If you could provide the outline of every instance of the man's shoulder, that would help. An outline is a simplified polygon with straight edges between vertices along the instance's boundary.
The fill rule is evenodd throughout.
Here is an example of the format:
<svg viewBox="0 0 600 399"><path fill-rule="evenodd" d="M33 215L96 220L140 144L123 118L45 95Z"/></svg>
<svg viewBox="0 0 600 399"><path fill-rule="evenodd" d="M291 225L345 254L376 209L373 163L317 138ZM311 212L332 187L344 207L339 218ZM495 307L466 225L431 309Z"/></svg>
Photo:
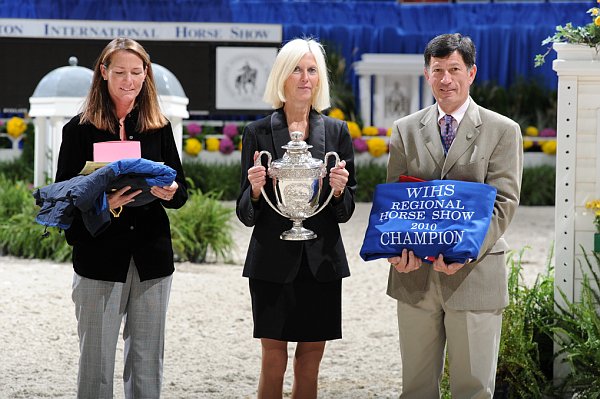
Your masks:
<svg viewBox="0 0 600 399"><path fill-rule="evenodd" d="M481 106L477 106L481 119L482 123L490 123L506 125L511 126L519 126L518 123L509 117L496 112Z"/></svg>
<svg viewBox="0 0 600 399"><path fill-rule="evenodd" d="M398 119L394 122L394 125L401 124L408 124L417 123L422 120L424 116L428 114L433 106L430 106L410 114L402 117Z"/></svg>

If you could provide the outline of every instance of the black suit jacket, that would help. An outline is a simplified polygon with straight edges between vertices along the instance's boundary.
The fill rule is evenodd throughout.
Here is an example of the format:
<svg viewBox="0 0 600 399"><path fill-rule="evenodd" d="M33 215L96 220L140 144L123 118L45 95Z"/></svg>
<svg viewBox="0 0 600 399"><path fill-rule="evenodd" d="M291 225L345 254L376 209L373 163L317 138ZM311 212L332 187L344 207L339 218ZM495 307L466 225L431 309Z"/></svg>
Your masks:
<svg viewBox="0 0 600 399"><path fill-rule="evenodd" d="M73 246L73 263L75 272L81 276L97 280L125 282L131 258L133 258L142 281L171 275L174 269L169 220L164 208L180 208L187 200L187 187L170 123L156 131L142 133L135 130L137 113L134 109L125 120L125 129L129 140L140 141L142 157L154 161L163 162L177 171L176 181L179 187L171 201L162 201L157 199L143 206L124 208L119 218L111 218L111 225L97 237L92 237L84 225L80 213L77 209L72 225L65 233L68 243ZM93 143L119 139L114 133L99 130L91 124L80 125L78 115L64 126L56 176L56 182L67 180L77 175L87 161L93 159Z"/></svg>
<svg viewBox="0 0 600 399"><path fill-rule="evenodd" d="M279 109L271 115L248 125L243 133L241 191L237 201L236 213L241 222L248 226L254 226L242 276L279 283L292 281L297 274L304 256L313 274L318 281L333 281L350 275L344 247L338 224L349 220L354 210L354 193L356 185L352 142L346 122L324 116L314 110L310 112L308 144L313 146L310 150L312 157L323 160L326 152L335 151L346 164L346 168L349 172L349 179L342 198L332 200L321 212L303 221L303 225L317 234L317 239L302 241L285 241L278 238L282 232L292 227L292 222L275 212L261 196L258 202L251 202L251 187L247 177L247 170L254 165L253 156L255 151L267 150L271 153L273 160L281 158L286 151L281 147L290 141L289 131L283 110ZM327 174L324 179L320 202L322 204L331 191ZM274 200L272 181L267 177L266 191L273 204ZM334 165L334 158L330 157L327 167L328 172ZM262 163L266 167L265 156Z"/></svg>

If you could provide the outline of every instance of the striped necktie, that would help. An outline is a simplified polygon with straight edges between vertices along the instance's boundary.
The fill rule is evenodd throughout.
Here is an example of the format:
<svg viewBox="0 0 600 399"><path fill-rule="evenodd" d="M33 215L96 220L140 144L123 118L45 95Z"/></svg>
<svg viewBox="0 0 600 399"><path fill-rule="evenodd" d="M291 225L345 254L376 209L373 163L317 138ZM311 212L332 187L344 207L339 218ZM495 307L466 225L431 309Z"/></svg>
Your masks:
<svg viewBox="0 0 600 399"><path fill-rule="evenodd" d="M444 151L447 155L447 153L455 137L456 133L453 122L454 118L450 115L444 115L444 126L442 126L441 133L442 142L444 147Z"/></svg>

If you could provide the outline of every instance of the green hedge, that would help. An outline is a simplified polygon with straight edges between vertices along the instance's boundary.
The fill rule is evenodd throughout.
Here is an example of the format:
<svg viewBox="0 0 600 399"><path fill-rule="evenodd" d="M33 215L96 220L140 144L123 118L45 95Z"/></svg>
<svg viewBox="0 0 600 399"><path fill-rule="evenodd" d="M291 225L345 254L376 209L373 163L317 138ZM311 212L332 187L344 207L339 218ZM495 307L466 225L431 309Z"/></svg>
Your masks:
<svg viewBox="0 0 600 399"><path fill-rule="evenodd" d="M235 200L239 194L240 163L232 163L224 165L218 164L206 164L199 162L184 163L185 176L204 192L217 191L222 193L222 200ZM524 168L522 181L521 200L521 205L550 206L554 205L555 189L555 167L548 165ZM386 178L386 166L374 162L357 165L356 170L357 187L356 202L371 202L374 189L377 184L384 183Z"/></svg>

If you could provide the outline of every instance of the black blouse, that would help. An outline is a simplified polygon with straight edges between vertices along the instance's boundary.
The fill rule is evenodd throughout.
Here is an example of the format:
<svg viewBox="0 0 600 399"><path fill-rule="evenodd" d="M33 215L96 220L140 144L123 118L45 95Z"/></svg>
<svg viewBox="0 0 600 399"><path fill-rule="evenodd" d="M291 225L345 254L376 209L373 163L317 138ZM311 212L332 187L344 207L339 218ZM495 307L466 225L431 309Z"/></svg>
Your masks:
<svg viewBox="0 0 600 399"><path fill-rule="evenodd" d="M168 216L164 208L179 208L184 205L188 197L185 179L170 124L155 131L141 133L136 130L137 113L134 111L125 118L125 131L128 140L140 141L142 158L164 163L177 171L176 181L179 187L171 201L164 201L157 199L143 206L125 206L119 218L111 217L111 225L102 233L93 238L83 225L81 215L77 213L72 225L65 233L68 243L73 246L73 264L75 272L81 276L93 279L118 282L125 282L131 258L133 258L142 281L171 275L174 271L173 254ZM93 124L79 124L80 115L73 118L64 126L56 176L56 182L67 180L78 175L86 162L93 159L93 143L119 139L114 133L97 129Z"/></svg>

